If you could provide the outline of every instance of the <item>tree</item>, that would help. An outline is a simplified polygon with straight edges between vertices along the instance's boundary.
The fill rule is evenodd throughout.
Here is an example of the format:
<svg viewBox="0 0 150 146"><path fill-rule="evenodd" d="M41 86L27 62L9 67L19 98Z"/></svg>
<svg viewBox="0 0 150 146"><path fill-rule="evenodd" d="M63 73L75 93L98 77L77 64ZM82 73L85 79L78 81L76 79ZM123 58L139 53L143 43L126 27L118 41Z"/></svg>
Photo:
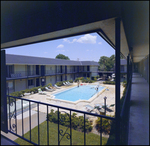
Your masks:
<svg viewBox="0 0 150 146"><path fill-rule="evenodd" d="M56 56L55 59L61 59L70 60L69 57L62 54L60 54Z"/></svg>
<svg viewBox="0 0 150 146"><path fill-rule="evenodd" d="M106 63L108 59L108 57L104 56L103 56L99 59L99 63L98 61L99 65L100 63L99 70L104 70L102 71L106 70Z"/></svg>
<svg viewBox="0 0 150 146"><path fill-rule="evenodd" d="M109 71L114 68L115 62L115 55L113 55L109 57L103 56L99 59L99 62L98 62L100 66L99 65L99 70L104 71ZM124 59L124 58L120 53L120 59Z"/></svg>
<svg viewBox="0 0 150 146"><path fill-rule="evenodd" d="M115 55L112 55L110 58L105 56L103 56L100 58L98 63L100 64L99 69L100 70L105 71L109 71L113 68L114 68L115 59Z"/></svg>

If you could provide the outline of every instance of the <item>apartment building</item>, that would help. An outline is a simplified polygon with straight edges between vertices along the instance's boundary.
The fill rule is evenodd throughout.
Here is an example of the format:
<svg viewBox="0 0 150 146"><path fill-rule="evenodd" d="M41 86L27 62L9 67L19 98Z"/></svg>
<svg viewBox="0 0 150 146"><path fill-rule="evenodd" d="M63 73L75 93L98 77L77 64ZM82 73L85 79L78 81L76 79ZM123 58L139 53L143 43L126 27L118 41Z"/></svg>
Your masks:
<svg viewBox="0 0 150 146"><path fill-rule="evenodd" d="M9 93L10 93L26 89L28 89L39 86L43 86L51 82L53 86L56 82L67 80L75 80L75 78L80 77L90 77L98 75L98 62L90 61L77 61L69 60L55 59L49 58L35 57L18 55L6 54L6 67L7 72L6 77L7 75L6 81L7 79L7 87L9 87Z"/></svg>

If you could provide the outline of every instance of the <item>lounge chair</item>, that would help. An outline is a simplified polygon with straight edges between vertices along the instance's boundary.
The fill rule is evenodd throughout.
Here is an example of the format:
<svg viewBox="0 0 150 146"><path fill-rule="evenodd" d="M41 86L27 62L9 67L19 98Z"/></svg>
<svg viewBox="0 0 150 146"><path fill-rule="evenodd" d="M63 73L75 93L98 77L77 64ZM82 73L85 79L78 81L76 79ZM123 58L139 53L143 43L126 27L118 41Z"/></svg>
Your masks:
<svg viewBox="0 0 150 146"><path fill-rule="evenodd" d="M63 85L66 86L66 85L63 81Z"/></svg>
<svg viewBox="0 0 150 146"><path fill-rule="evenodd" d="M87 112L92 112L94 109L95 108L89 105L84 106L86 107Z"/></svg>
<svg viewBox="0 0 150 146"><path fill-rule="evenodd" d="M66 83L65 81L66 85L70 86L70 85L67 81Z"/></svg>
<svg viewBox="0 0 150 146"><path fill-rule="evenodd" d="M68 86L69 86L69 85L63 82L63 85Z"/></svg>
<svg viewBox="0 0 150 146"><path fill-rule="evenodd" d="M102 105L102 108L105 108L104 102ZM106 108L110 107L108 106L110 105L106 105Z"/></svg>
<svg viewBox="0 0 150 146"><path fill-rule="evenodd" d="M71 85L74 84L69 82L69 80L67 83Z"/></svg>
<svg viewBox="0 0 150 146"><path fill-rule="evenodd" d="M47 87L45 87L46 90L51 92L55 90L54 89L50 89Z"/></svg>
<svg viewBox="0 0 150 146"><path fill-rule="evenodd" d="M102 107L100 104L95 104L94 108L100 110Z"/></svg>
<svg viewBox="0 0 150 146"><path fill-rule="evenodd" d="M32 94L30 93L24 93L24 96L28 96Z"/></svg>
<svg viewBox="0 0 150 146"><path fill-rule="evenodd" d="M40 89L42 88L39 88L38 91L39 94L46 95L46 92L44 92Z"/></svg>
<svg viewBox="0 0 150 146"><path fill-rule="evenodd" d="M60 87L55 84L55 86L54 84L55 88L60 89L62 88Z"/></svg>

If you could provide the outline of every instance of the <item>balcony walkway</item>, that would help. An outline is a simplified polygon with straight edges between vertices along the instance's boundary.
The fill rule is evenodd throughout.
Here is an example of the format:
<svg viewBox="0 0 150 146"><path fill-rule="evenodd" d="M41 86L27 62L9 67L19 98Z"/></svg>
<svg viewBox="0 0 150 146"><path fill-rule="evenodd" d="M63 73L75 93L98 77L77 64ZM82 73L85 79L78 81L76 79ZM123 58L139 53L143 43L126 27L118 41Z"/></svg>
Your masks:
<svg viewBox="0 0 150 146"><path fill-rule="evenodd" d="M146 80L137 73L133 73L132 83L131 92L131 103L129 117L129 130L128 145L149 145L149 85Z"/></svg>

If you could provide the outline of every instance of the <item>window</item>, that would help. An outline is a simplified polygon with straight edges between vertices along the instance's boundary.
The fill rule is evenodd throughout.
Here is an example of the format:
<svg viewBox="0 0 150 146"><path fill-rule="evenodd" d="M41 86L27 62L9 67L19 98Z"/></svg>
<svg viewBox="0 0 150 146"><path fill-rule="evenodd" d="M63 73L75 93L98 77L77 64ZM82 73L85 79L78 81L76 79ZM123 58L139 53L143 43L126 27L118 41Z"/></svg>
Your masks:
<svg viewBox="0 0 150 146"><path fill-rule="evenodd" d="M124 71L124 67L125 66L121 65L121 71Z"/></svg>
<svg viewBox="0 0 150 146"><path fill-rule="evenodd" d="M6 65L6 77L11 77L11 74L14 74L14 65Z"/></svg>
<svg viewBox="0 0 150 146"><path fill-rule="evenodd" d="M32 79L30 80L28 80L28 86L30 86L34 85L34 80Z"/></svg>
<svg viewBox="0 0 150 146"><path fill-rule="evenodd" d="M52 82L52 78L50 78L50 82Z"/></svg>

